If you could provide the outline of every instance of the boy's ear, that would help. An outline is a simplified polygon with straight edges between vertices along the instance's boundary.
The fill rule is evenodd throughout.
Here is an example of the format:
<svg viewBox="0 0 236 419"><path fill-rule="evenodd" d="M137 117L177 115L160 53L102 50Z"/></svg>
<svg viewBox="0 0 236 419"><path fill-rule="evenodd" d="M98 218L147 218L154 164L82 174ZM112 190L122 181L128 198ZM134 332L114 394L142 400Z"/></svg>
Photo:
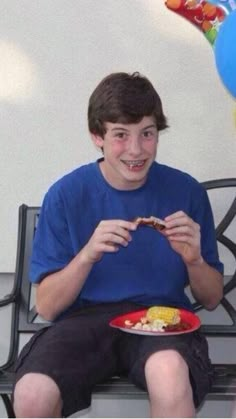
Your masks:
<svg viewBox="0 0 236 419"><path fill-rule="evenodd" d="M97 134L95 134L91 133L91 136L92 140L96 147L102 148L103 147L104 139L102 137Z"/></svg>

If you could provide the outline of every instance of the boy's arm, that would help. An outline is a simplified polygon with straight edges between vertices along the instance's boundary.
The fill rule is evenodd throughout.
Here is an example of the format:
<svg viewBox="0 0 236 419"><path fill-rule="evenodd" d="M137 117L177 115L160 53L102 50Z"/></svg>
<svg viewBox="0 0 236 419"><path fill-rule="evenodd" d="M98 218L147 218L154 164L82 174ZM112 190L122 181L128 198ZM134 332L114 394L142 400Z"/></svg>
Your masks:
<svg viewBox="0 0 236 419"><path fill-rule="evenodd" d="M38 313L45 319L52 322L56 317L74 302L78 295L88 275L92 268L93 264L88 262L84 256L83 250L82 249L66 267L57 272L48 275L40 282L36 289L36 308Z"/></svg>
<svg viewBox="0 0 236 419"><path fill-rule="evenodd" d="M203 258L201 252L201 237L200 226L182 211L179 211L165 218L166 228L163 233L169 241L171 246L182 258L186 266L188 272L190 285L193 295L206 309L214 309L220 301L223 295L223 279L222 274L208 264Z"/></svg>
<svg viewBox="0 0 236 419"><path fill-rule="evenodd" d="M193 295L197 301L201 302L204 307L210 310L215 308L219 303L223 296L223 278L222 274L212 267L210 266L201 258L198 263L190 264L186 264L188 272L191 290Z"/></svg>
<svg viewBox="0 0 236 419"><path fill-rule="evenodd" d="M73 303L79 294L95 262L100 260L105 252L117 252L120 246L126 247L132 239L130 232L136 230L137 227L135 223L122 220L107 220L100 222L89 241L84 247L73 259L66 267L58 271L48 275L41 281L37 288L36 295L36 307L39 314L47 320L52 321L61 313Z"/></svg>

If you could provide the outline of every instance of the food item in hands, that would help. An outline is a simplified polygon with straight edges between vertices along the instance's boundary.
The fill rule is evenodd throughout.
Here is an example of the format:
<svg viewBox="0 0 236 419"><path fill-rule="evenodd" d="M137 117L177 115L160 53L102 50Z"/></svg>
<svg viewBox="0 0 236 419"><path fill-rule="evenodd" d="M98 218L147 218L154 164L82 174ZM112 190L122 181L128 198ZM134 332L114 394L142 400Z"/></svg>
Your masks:
<svg viewBox="0 0 236 419"><path fill-rule="evenodd" d="M138 225L146 225L154 228L159 231L163 231L161 230L165 229L165 222L159 218L152 216L148 217L136 217L134 220L134 222Z"/></svg>
<svg viewBox="0 0 236 419"><path fill-rule="evenodd" d="M152 322L156 320L160 320L164 322L167 325L175 325L179 323L181 319L180 317L180 313L179 309L170 307L158 306L152 306L147 310L146 317L149 322Z"/></svg>

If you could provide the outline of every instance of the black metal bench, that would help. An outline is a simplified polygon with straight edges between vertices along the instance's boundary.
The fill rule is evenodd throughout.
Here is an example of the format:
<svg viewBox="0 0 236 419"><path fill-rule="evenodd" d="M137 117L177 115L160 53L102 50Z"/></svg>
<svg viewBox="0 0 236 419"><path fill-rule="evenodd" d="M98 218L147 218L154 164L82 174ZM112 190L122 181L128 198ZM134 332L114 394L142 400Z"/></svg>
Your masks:
<svg viewBox="0 0 236 419"><path fill-rule="evenodd" d="M11 293L0 300L0 308L12 304L11 333L8 357L4 365L0 366L0 393L8 415L8 417L15 417L11 400L14 378L14 374L11 369L18 355L20 335L25 334L31 334L43 327L44 323L37 321L37 315L34 304L34 287L30 284L28 276L29 264L29 260L31 255L32 243L40 209L39 207L30 207L23 204L19 209L18 239L16 265L16 269L13 289ZM236 182L236 178L232 178L203 182L203 186L209 191L213 189L217 190L221 192L224 188L231 188L232 192L233 198L225 214L216 229L217 241L227 248L233 258L234 268L230 275L225 276L224 296L221 302L222 306L227 313L230 319L230 324L203 324L201 327L203 332L209 337L217 336L221 339L225 339L228 337L236 337L236 311L229 297L232 290L236 288L236 249L235 236L236 234L235 227L233 233L234 239L228 237L226 232L236 221L235 217L236 213L236 199L235 194ZM211 399L233 399L236 395L236 360L235 363L223 363L214 365L215 377L213 386L208 396ZM123 397L132 396L145 397L145 393L140 390L123 378L114 377L108 382L98 385L95 389L95 394ZM204 309L196 302L194 305L195 311L200 312ZM214 311L210 313L214 317Z"/></svg>

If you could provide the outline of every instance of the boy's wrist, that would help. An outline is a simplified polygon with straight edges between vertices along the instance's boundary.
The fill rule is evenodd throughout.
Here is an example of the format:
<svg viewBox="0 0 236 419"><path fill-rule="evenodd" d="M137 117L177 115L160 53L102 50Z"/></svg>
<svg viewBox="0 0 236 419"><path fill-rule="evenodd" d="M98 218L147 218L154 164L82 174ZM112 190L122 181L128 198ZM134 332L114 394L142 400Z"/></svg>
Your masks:
<svg viewBox="0 0 236 419"><path fill-rule="evenodd" d="M202 256L201 255L198 259L191 261L193 262L189 262L188 261L187 266L191 267L192 266L200 267L201 266L204 264L204 260Z"/></svg>

